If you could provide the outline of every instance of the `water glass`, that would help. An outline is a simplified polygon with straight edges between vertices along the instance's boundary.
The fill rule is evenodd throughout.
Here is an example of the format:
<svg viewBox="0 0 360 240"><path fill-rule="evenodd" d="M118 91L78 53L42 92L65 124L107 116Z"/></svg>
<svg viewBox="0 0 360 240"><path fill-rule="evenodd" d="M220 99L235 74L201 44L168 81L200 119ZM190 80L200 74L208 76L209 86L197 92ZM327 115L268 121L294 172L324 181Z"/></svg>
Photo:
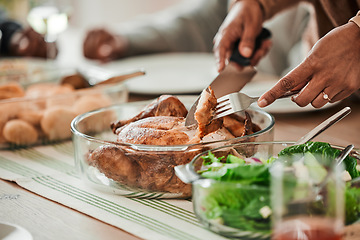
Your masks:
<svg viewBox="0 0 360 240"><path fill-rule="evenodd" d="M333 159L326 159L322 157L310 154L306 154L302 156L288 157L281 157L271 168L271 202L273 214L272 224L273 234L272 239L277 240L337 240L342 239L344 224L344 193L345 185L342 179L342 175L343 169L342 165L333 164Z"/></svg>

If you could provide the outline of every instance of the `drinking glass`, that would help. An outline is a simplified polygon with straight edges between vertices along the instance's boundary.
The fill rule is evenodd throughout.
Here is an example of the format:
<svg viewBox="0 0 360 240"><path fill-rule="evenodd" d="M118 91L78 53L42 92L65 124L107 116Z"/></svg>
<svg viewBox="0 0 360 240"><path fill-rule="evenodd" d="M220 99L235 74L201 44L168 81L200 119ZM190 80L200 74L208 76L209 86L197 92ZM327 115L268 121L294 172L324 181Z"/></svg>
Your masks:
<svg viewBox="0 0 360 240"><path fill-rule="evenodd" d="M37 32L43 35L45 40L48 44L47 53L48 58L54 58L56 54L56 49L51 48L51 44L54 44L58 36L61 32L65 31L68 25L68 20L72 10L71 6L71 0L30 0L29 7L29 12L27 18L27 20L31 27Z"/></svg>
<svg viewBox="0 0 360 240"><path fill-rule="evenodd" d="M273 214L273 240L338 240L342 238L344 223L344 191L345 185L342 179L343 166L332 163L334 159L317 156L310 154L304 156L292 157L282 157L271 167L271 202Z"/></svg>

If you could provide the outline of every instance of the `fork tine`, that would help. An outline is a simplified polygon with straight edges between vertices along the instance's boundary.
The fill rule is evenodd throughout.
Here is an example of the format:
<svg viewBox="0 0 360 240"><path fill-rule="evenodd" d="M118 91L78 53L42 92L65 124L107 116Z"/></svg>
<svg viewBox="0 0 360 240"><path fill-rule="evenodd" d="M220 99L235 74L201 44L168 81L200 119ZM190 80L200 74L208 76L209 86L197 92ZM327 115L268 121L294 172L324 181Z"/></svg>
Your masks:
<svg viewBox="0 0 360 240"><path fill-rule="evenodd" d="M227 101L223 101L223 102L217 104L216 109L220 109L229 105L231 105L230 101L228 99Z"/></svg>
<svg viewBox="0 0 360 240"><path fill-rule="evenodd" d="M216 106L214 119L220 118L229 115L233 113L242 111L248 108L252 103L256 102L259 98L260 97L251 97L243 93L239 92L235 92L221 97L217 99L217 106ZM298 93L298 91L292 91L294 92L289 92L285 94L281 97L280 98L288 97Z"/></svg>
<svg viewBox="0 0 360 240"><path fill-rule="evenodd" d="M220 109L216 109L215 113L218 114L220 114L224 112L225 111L227 111L233 108L230 106L226 107L224 107Z"/></svg>
<svg viewBox="0 0 360 240"><path fill-rule="evenodd" d="M232 110L234 109L230 108L226 110L221 112L222 113L217 113L214 118L215 119L223 117L231 114L235 112Z"/></svg>
<svg viewBox="0 0 360 240"><path fill-rule="evenodd" d="M217 103L222 103L220 102L228 101L231 96L235 94L234 93L230 93L232 94L225 95L217 99Z"/></svg>

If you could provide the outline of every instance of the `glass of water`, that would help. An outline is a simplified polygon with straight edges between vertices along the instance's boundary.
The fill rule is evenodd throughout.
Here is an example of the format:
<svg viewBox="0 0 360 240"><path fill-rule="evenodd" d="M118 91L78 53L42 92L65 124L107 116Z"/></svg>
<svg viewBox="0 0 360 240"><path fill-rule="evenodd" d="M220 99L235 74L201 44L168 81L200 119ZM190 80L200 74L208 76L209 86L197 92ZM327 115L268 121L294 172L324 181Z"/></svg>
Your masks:
<svg viewBox="0 0 360 240"><path fill-rule="evenodd" d="M29 12L27 18L28 23L35 31L43 35L45 40L48 44L46 45L50 46L56 41L58 36L61 32L65 31L68 25L68 21L72 10L71 0L29 0ZM56 54L56 49L48 47L47 52L48 58L54 58Z"/></svg>
<svg viewBox="0 0 360 240"><path fill-rule="evenodd" d="M325 159L324 156L318 156L315 154L307 153L302 156L281 157L271 168L271 197L273 216L273 239L276 240L338 240L342 239L344 223L344 194L345 184L342 178L343 167L341 165L333 164L334 159Z"/></svg>

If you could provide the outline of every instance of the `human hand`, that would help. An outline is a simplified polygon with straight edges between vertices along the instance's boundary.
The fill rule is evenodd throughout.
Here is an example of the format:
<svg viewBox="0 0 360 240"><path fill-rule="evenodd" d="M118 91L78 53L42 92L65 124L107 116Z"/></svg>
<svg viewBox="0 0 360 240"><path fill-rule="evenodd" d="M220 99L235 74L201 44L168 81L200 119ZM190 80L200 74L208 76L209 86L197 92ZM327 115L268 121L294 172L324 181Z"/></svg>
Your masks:
<svg viewBox="0 0 360 240"><path fill-rule="evenodd" d="M45 58L56 58L58 51L56 43L48 43L45 41L43 36L36 32L31 28L27 28L27 29L17 32L12 36L10 43L10 47L9 51L11 56L27 56ZM54 54L48 54L52 52Z"/></svg>
<svg viewBox="0 0 360 240"><path fill-rule="evenodd" d="M101 60L99 61L106 62L111 61L120 58L124 52L127 47L126 39L118 35L115 35L104 29L95 29L88 32L86 36L84 41L83 48L84 56L90 59Z"/></svg>
<svg viewBox="0 0 360 240"><path fill-rule="evenodd" d="M258 101L259 107L264 107L272 103L286 92L292 90L301 90L300 94L292 99L298 106L303 107L310 103L316 108L320 108L328 102L332 103L346 98L356 91L360 88L360 70L359 66L360 62L360 30L358 26L351 22L342 26L335 28L317 42L302 63L277 82L275 86L262 95Z"/></svg>
<svg viewBox="0 0 360 240"><path fill-rule="evenodd" d="M262 9L257 1L249 0L244 0L235 2L214 38L214 47L213 49L217 66L219 72L223 70L230 57L234 47L235 42L240 41L238 48L241 55L247 58L251 58L251 65L254 67L269 50L271 46L271 40L268 39L263 41L261 45L257 51L253 53L255 44L255 39L262 29L263 17Z"/></svg>

